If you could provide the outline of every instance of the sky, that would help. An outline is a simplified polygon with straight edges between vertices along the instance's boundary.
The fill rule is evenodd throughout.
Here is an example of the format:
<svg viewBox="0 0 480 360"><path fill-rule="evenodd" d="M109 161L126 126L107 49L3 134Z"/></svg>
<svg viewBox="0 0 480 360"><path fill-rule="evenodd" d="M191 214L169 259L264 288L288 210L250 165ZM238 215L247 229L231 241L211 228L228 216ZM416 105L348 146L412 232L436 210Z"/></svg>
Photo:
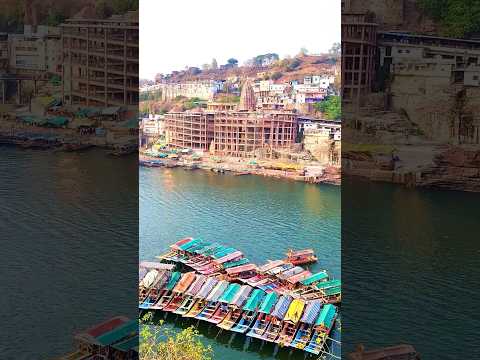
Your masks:
<svg viewBox="0 0 480 360"><path fill-rule="evenodd" d="M295 56L304 46L311 54L327 52L333 43L341 41L341 0L158 0L140 0L140 78L153 79L156 73L169 73L174 70L182 70L187 66L197 66L217 60L218 65L225 64L229 58L236 58L240 64L257 55L274 52L282 58L287 55Z"/></svg>

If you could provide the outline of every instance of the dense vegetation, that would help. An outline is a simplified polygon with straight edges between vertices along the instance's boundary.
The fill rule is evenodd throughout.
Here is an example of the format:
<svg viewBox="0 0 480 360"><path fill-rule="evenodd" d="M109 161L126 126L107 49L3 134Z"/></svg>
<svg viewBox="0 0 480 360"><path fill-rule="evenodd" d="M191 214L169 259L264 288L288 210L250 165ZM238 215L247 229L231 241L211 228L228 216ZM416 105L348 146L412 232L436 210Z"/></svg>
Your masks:
<svg viewBox="0 0 480 360"><path fill-rule="evenodd" d="M480 1L476 0L419 0L420 7L425 11L425 13L438 22L441 27L443 35L454 37L463 37L471 33L480 32Z"/></svg>
<svg viewBox="0 0 480 360"><path fill-rule="evenodd" d="M314 106L315 110L319 111L323 113L327 119L332 120L336 120L341 119L341 103L340 96L329 96L323 101L315 103Z"/></svg>
<svg viewBox="0 0 480 360"><path fill-rule="evenodd" d="M201 341L201 336L197 330L192 326L179 332L175 332L164 325L162 320L156 326L146 325L141 326L139 346L139 351L143 360L212 360L213 349L204 345ZM143 317L143 323L151 322L151 314Z"/></svg>

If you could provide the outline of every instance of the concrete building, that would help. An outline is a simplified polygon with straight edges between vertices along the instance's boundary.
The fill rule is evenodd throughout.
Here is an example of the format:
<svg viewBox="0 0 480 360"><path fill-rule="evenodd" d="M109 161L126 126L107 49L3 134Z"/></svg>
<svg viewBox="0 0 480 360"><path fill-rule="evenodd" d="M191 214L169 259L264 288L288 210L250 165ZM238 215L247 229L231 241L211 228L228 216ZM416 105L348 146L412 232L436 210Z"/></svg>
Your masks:
<svg viewBox="0 0 480 360"><path fill-rule="evenodd" d="M79 104L87 106L138 106L138 68L139 64L138 51L138 17L133 13L128 13L122 16L114 16L106 20L90 19L68 19L62 26L63 68L62 78L63 82L63 99L66 104Z"/></svg>
<svg viewBox="0 0 480 360"><path fill-rule="evenodd" d="M204 100L212 100L217 93L223 89L223 82L214 80L207 80L203 81L193 81L181 83L165 83L159 84L159 88L161 89L162 93L162 101L171 100L179 96L190 98L194 98L195 97Z"/></svg>

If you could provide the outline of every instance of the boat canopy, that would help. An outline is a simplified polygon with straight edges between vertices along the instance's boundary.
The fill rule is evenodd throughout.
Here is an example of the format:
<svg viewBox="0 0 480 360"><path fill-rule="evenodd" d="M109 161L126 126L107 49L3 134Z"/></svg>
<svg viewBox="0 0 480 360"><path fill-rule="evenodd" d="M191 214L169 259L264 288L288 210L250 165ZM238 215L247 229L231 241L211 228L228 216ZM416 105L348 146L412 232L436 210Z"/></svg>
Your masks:
<svg viewBox="0 0 480 360"><path fill-rule="evenodd" d="M194 272L189 272L184 274L183 273L182 277L178 283L173 290L175 292L184 293L193 282L194 281L196 276Z"/></svg>
<svg viewBox="0 0 480 360"><path fill-rule="evenodd" d="M215 252L212 256L213 258L218 259L222 257L237 251L235 248L228 247L224 247L222 250Z"/></svg>
<svg viewBox="0 0 480 360"><path fill-rule="evenodd" d="M290 295L282 295L279 300L275 306L274 310L272 311L271 315L281 320L283 320L288 309L293 299Z"/></svg>
<svg viewBox="0 0 480 360"><path fill-rule="evenodd" d="M230 282L223 280L219 282L208 296L206 299L208 301L217 302L220 297L224 293L227 288Z"/></svg>
<svg viewBox="0 0 480 360"><path fill-rule="evenodd" d="M139 266L142 268L152 269L163 270L171 270L176 266L173 264L169 264L151 261L142 261Z"/></svg>
<svg viewBox="0 0 480 360"><path fill-rule="evenodd" d="M172 290L175 286L181 277L182 274L179 272L173 272L171 275L169 280L165 288L167 289L165 290Z"/></svg>
<svg viewBox="0 0 480 360"><path fill-rule="evenodd" d="M328 288L324 290L325 294L325 295L330 296L338 295L341 294L341 286L338 286L334 287Z"/></svg>
<svg viewBox="0 0 480 360"><path fill-rule="evenodd" d="M284 260L276 260L274 261L270 261L267 263L259 267L259 272L263 273L268 271L272 269L282 265L285 263Z"/></svg>
<svg viewBox="0 0 480 360"><path fill-rule="evenodd" d="M238 258L244 255L243 254L243 253L239 251L236 251L229 254L215 260L216 263L221 264Z"/></svg>
<svg viewBox="0 0 480 360"><path fill-rule="evenodd" d="M317 319L321 309L322 304L321 300L317 299L312 301L307 304L303 315L301 319L301 322L311 325L314 324L316 319Z"/></svg>
<svg viewBox="0 0 480 360"><path fill-rule="evenodd" d="M170 276L170 272L168 271L162 270L161 272L160 270L154 281L152 285L153 288L159 289L163 288Z"/></svg>
<svg viewBox="0 0 480 360"><path fill-rule="evenodd" d="M217 243L214 243L201 249L196 250L195 252L198 254L204 255L208 255L213 253L218 250L221 246L221 245Z"/></svg>
<svg viewBox="0 0 480 360"><path fill-rule="evenodd" d="M97 342L103 346L107 346L112 344L130 335L138 334L138 319L133 319L119 326L108 332L103 334L96 338Z"/></svg>
<svg viewBox="0 0 480 360"><path fill-rule="evenodd" d="M303 280L311 275L311 272L307 270L304 270L304 271L288 278L287 277L287 281L292 284L295 284Z"/></svg>
<svg viewBox="0 0 480 360"><path fill-rule="evenodd" d="M199 239L191 239L191 241L185 243L179 246L179 249L183 251L187 251L188 249L192 248L198 244L199 244L201 240Z"/></svg>
<svg viewBox="0 0 480 360"><path fill-rule="evenodd" d="M188 252L195 253L198 251L203 249L207 247L212 244L210 242L200 241L200 242L188 248Z"/></svg>
<svg viewBox="0 0 480 360"><path fill-rule="evenodd" d="M310 255L314 255L314 250L312 249L304 249L306 250L293 251L289 252L288 255L289 258L294 257L298 257Z"/></svg>
<svg viewBox="0 0 480 360"><path fill-rule="evenodd" d="M278 275L278 277L282 279L286 279L290 277L298 274L304 271L304 270L302 267L298 266L296 266Z"/></svg>
<svg viewBox="0 0 480 360"><path fill-rule="evenodd" d="M199 292L206 280L206 276L204 275L197 275L196 279L195 280L188 289L185 293L188 295L194 296L195 295Z"/></svg>
<svg viewBox="0 0 480 360"><path fill-rule="evenodd" d="M272 269L267 272L268 273L272 275L275 275L288 270L294 267L294 265L290 263L287 263L285 264Z"/></svg>
<svg viewBox="0 0 480 360"><path fill-rule="evenodd" d="M315 285L317 289L326 289L332 287L336 287L341 285L341 281L337 279L333 280L318 283Z"/></svg>
<svg viewBox="0 0 480 360"><path fill-rule="evenodd" d="M237 306L237 307L241 307L245 302L252 291L253 289L251 286L247 285L243 285L237 293L233 299L231 303Z"/></svg>
<svg viewBox="0 0 480 360"><path fill-rule="evenodd" d="M144 268L140 268L139 271L139 284L143 278L144 278L148 271L148 270Z"/></svg>
<svg viewBox="0 0 480 360"><path fill-rule="evenodd" d="M209 277L204 284L201 289L196 295L195 297L197 298L204 299L209 295L213 288L217 285L218 281L216 278L210 277Z"/></svg>
<svg viewBox="0 0 480 360"><path fill-rule="evenodd" d="M232 303L235 296L237 294L241 287L241 285L235 283L231 283L227 289L219 299L218 301L220 302L227 303Z"/></svg>
<svg viewBox="0 0 480 360"><path fill-rule="evenodd" d="M248 264L231 268L226 269L227 274L229 275L236 274L247 271L256 270L257 268L255 264L250 264L252 263Z"/></svg>
<svg viewBox="0 0 480 360"><path fill-rule="evenodd" d="M254 311L259 305L262 299L264 298L265 294L266 293L259 289L254 289L250 296L247 300L245 306L244 304L243 310L248 311Z"/></svg>
<svg viewBox="0 0 480 360"><path fill-rule="evenodd" d="M192 241L194 239L190 237L188 237L183 239L182 239L171 245L170 248L177 249L177 250L180 249L180 245L181 246Z"/></svg>
<svg viewBox="0 0 480 360"><path fill-rule="evenodd" d="M325 270L320 272L319 272L312 275L301 281L302 284L307 286L319 281L321 281L327 279L328 279L328 275L326 271Z"/></svg>
<svg viewBox="0 0 480 360"><path fill-rule="evenodd" d="M139 343L139 337L138 335L127 339L115 344L111 347L122 352L127 352L130 350L135 350Z"/></svg>
<svg viewBox="0 0 480 360"><path fill-rule="evenodd" d="M291 303L285 316L284 321L290 321L295 324L299 321L302 315L305 306L305 302L303 300L299 299L294 299Z"/></svg>
<svg viewBox="0 0 480 360"><path fill-rule="evenodd" d="M158 271L154 269L148 272L142 280L139 285L142 286L149 288L153 283L158 273Z"/></svg>
<svg viewBox="0 0 480 360"><path fill-rule="evenodd" d="M270 314L274 305L277 301L278 300L278 296L276 293L272 292L268 294L267 294L264 299L261 305L259 312L267 314Z"/></svg>
<svg viewBox="0 0 480 360"><path fill-rule="evenodd" d="M247 264L250 262L249 259L245 258L244 258L234 261L227 262L223 264L223 268L227 269Z"/></svg>
<svg viewBox="0 0 480 360"><path fill-rule="evenodd" d="M317 320L315 324L317 326L322 326L328 329L330 329L333 324L336 314L336 308L333 304L328 304L323 307Z"/></svg>

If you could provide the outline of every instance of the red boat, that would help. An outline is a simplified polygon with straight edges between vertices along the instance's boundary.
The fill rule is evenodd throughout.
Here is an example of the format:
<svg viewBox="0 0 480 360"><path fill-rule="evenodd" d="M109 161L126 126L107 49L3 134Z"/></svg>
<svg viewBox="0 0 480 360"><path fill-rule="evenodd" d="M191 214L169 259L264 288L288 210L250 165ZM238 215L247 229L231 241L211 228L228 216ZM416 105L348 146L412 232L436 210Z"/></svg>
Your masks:
<svg viewBox="0 0 480 360"><path fill-rule="evenodd" d="M286 255L287 255L287 259L285 260L295 265L299 265L313 263L317 261L318 260L314 253L314 249L306 249L304 250L295 251L293 250L289 250Z"/></svg>

